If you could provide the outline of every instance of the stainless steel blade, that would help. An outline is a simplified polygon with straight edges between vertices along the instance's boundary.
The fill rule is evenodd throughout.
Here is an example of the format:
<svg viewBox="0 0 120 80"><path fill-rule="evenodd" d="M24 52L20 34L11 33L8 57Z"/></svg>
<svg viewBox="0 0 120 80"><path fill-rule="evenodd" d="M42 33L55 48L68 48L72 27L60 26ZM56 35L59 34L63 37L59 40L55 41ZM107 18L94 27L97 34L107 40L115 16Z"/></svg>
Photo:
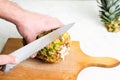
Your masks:
<svg viewBox="0 0 120 80"><path fill-rule="evenodd" d="M25 46L15 51L10 54L11 55L15 56L17 59L17 63L15 64L6 64L4 67L3 72L7 73L9 71L14 67L23 61L29 58L31 55L40 50L49 44L60 36L64 33L74 25L74 23L70 23L72 24L69 24L57 29L46 35L40 38Z"/></svg>

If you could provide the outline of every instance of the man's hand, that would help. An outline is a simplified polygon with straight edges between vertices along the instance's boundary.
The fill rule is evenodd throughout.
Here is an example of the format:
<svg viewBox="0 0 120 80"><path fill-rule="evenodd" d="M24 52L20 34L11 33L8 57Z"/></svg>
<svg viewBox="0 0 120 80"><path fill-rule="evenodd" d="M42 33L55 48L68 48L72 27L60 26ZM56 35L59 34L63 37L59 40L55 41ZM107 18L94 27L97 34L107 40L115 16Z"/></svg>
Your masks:
<svg viewBox="0 0 120 80"><path fill-rule="evenodd" d="M0 55L0 65L9 64L7 63L13 64L17 62L16 58L14 56L8 55Z"/></svg>
<svg viewBox="0 0 120 80"><path fill-rule="evenodd" d="M2 18L6 20L11 22L16 25L19 32L26 40L28 44L29 43L35 40L37 35L39 35L41 32L50 30L61 26L62 25L63 25L59 20L53 17L46 15L35 13L25 10L19 6L15 3L11 1L7 0L0 0L0 18Z"/></svg>
<svg viewBox="0 0 120 80"><path fill-rule="evenodd" d="M63 24L56 18L46 15L29 12L27 12L25 13L24 14L23 20L22 18L18 23L16 23L17 28L19 32L23 37L26 41L28 43L29 43L35 40L38 35L45 31L49 31L49 30L57 28L62 26ZM36 55L36 54L30 57L34 58Z"/></svg>
<svg viewBox="0 0 120 80"><path fill-rule="evenodd" d="M49 30L57 28L62 26L63 24L56 18L46 15L29 12L26 12L24 15L23 19L19 20L21 21L16 24L17 26L17 28L20 34L26 39L27 43L29 43L35 40L37 36L41 33L45 31L49 31Z"/></svg>

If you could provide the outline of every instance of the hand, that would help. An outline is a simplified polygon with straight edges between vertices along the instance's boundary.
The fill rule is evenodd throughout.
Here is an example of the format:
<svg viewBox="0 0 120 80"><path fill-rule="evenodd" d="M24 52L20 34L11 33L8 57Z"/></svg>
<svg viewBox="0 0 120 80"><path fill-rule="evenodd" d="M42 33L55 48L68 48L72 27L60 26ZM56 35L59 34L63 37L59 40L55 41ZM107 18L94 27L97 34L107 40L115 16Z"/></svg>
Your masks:
<svg viewBox="0 0 120 80"><path fill-rule="evenodd" d="M7 63L14 64L17 62L15 57L10 55L0 55L0 65L9 64Z"/></svg>
<svg viewBox="0 0 120 80"><path fill-rule="evenodd" d="M35 40L37 36L38 35L43 32L45 31L49 31L49 30L57 28L62 26L63 24L56 18L46 15L29 12L26 12L24 17L23 20L22 18L20 22L16 24L17 26L17 28L20 34L24 37L27 42L28 43L29 43ZM36 55L33 55L34 58Z"/></svg>

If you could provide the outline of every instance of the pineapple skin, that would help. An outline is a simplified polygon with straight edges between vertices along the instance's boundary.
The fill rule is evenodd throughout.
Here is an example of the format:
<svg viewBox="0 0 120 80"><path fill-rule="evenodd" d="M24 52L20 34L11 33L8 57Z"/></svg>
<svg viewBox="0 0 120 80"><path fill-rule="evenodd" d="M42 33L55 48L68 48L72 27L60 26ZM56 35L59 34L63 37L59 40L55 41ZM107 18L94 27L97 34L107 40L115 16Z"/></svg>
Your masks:
<svg viewBox="0 0 120 80"><path fill-rule="evenodd" d="M105 25L108 31L111 32L120 32L120 22L118 21L114 22L113 24L111 23L105 23Z"/></svg>
<svg viewBox="0 0 120 80"><path fill-rule="evenodd" d="M101 8L100 12L100 16L101 20L102 21L109 32L120 32L120 23L119 19L120 15L120 0L97 0L98 4L99 2L99 7Z"/></svg>
<svg viewBox="0 0 120 80"><path fill-rule="evenodd" d="M70 44L71 42L69 33L65 32L67 33L65 33L57 39L45 47L39 51L38 52L36 58L37 58L45 62L52 63L61 62L64 58L67 53L69 53L70 48ZM45 32L38 36L38 38L39 38L49 33L50 32L51 32L50 30L49 32Z"/></svg>
<svg viewBox="0 0 120 80"><path fill-rule="evenodd" d="M45 47L39 51L38 50L36 58L44 62L51 63L62 62L60 61L64 60L64 58L69 52L71 43L71 39L70 36L68 32L66 32L63 34L57 39ZM38 35L36 39L37 39L53 31L54 30L52 30L44 32L39 35ZM23 37L23 45L26 45L27 43L25 39Z"/></svg>

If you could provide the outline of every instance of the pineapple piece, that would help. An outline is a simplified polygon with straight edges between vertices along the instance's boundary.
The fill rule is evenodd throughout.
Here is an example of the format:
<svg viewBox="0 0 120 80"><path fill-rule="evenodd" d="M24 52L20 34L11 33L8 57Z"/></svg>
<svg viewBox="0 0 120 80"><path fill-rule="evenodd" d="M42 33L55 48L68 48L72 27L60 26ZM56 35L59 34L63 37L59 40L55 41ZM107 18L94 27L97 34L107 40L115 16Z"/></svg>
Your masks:
<svg viewBox="0 0 120 80"><path fill-rule="evenodd" d="M101 8L100 12L100 16L101 20L102 21L109 32L119 32L120 30L120 23L119 19L120 13L120 0L97 0L98 4L99 2L99 7Z"/></svg>
<svg viewBox="0 0 120 80"><path fill-rule="evenodd" d="M38 52L36 58L37 58L45 62L52 63L59 62L63 60L64 60L64 58L69 52L70 48L70 44L71 42L69 33L65 32L67 33L65 33L57 39L45 47L39 51ZM54 31L53 30L49 30L51 31L44 32L39 35L38 35L37 39L49 33L50 32ZM24 38L23 41L24 46L26 43Z"/></svg>

